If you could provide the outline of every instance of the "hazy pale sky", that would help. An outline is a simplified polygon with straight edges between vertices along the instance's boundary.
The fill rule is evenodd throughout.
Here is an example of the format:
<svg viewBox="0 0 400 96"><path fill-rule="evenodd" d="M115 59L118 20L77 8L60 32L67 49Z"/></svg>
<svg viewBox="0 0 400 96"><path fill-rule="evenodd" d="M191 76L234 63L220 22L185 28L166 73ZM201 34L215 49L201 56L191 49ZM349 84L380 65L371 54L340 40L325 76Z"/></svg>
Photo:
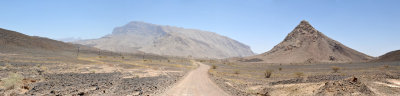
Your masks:
<svg viewBox="0 0 400 96"><path fill-rule="evenodd" d="M140 21L162 25L169 25L215 32L222 35L232 38L250 46L255 53L264 53L283 40L286 35L302 20L307 20L318 30L322 32L326 35L352 48L372 56L378 56L387 52L400 49L400 0L0 0L0 28L17 31L25 34L58 39L74 37L77 38L89 39L98 38L111 33L114 27L121 26L131 21Z"/></svg>

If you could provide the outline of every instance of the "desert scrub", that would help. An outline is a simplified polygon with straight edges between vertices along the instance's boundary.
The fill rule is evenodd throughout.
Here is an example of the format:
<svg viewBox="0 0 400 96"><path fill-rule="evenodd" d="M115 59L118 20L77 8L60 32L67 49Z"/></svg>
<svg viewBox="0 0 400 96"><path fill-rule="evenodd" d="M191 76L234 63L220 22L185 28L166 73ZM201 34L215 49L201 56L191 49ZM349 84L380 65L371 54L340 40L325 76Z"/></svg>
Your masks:
<svg viewBox="0 0 400 96"><path fill-rule="evenodd" d="M280 71L282 71L282 68L280 67L277 69Z"/></svg>
<svg viewBox="0 0 400 96"><path fill-rule="evenodd" d="M235 70L234 73L235 74L237 75L240 74L239 70Z"/></svg>
<svg viewBox="0 0 400 96"><path fill-rule="evenodd" d="M15 73L9 73L8 76L9 77L7 77L3 79L2 78L1 86L3 86L6 90L10 90L15 88L19 88L21 86L23 78L23 76L19 74Z"/></svg>
<svg viewBox="0 0 400 96"><path fill-rule="evenodd" d="M270 78L272 74L273 71L268 69L264 72L265 78Z"/></svg>
<svg viewBox="0 0 400 96"><path fill-rule="evenodd" d="M336 66L332 66L331 68L335 74L336 73L342 68Z"/></svg>
<svg viewBox="0 0 400 96"><path fill-rule="evenodd" d="M14 66L9 63L5 63L4 65L6 69L12 68Z"/></svg>
<svg viewBox="0 0 400 96"><path fill-rule="evenodd" d="M150 62L151 64L152 60L148 59L144 59L143 62Z"/></svg>
<svg viewBox="0 0 400 96"><path fill-rule="evenodd" d="M217 66L216 65L212 65L212 69L217 69Z"/></svg>
<svg viewBox="0 0 400 96"><path fill-rule="evenodd" d="M302 72L296 72L294 73L296 77L300 77L304 76L304 73Z"/></svg>
<svg viewBox="0 0 400 96"><path fill-rule="evenodd" d="M384 65L383 68L386 69L390 67L389 65Z"/></svg>

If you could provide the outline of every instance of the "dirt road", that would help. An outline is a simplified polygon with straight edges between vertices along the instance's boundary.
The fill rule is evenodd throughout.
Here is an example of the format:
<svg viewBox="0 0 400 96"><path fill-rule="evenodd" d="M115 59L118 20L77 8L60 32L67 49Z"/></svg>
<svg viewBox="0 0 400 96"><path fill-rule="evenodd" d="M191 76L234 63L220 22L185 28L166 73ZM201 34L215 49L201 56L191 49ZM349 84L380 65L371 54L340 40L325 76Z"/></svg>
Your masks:
<svg viewBox="0 0 400 96"><path fill-rule="evenodd" d="M190 72L183 80L179 82L165 93L164 92L164 96L229 96L228 94L221 89L212 81L211 80L208 75L208 70L210 67L210 66L203 64L199 62L195 62L200 66L198 68Z"/></svg>

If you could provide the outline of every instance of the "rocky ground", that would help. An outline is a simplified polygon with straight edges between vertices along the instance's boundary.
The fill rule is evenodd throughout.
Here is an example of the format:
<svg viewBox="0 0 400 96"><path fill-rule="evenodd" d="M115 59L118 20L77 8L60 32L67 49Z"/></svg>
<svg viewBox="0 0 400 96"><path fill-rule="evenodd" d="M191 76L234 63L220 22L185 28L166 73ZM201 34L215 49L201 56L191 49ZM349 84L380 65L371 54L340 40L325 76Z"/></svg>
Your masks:
<svg viewBox="0 0 400 96"><path fill-rule="evenodd" d="M92 57L80 57L78 62L74 61L60 61L56 59L47 58L44 60L39 58L31 57L22 58L21 56L15 56L6 56L9 58L1 58L0 65L0 96L26 95L30 96L47 95L59 96L66 95L83 95L96 96L100 95L115 96L137 96L156 95L162 93L169 87L175 83L181 78L190 70L195 67L189 60L176 59L144 60L130 59L126 57L122 59L118 58Z"/></svg>
<svg viewBox="0 0 400 96"><path fill-rule="evenodd" d="M157 94L164 91L166 87L175 83L183 74L169 74L169 76L144 77L140 78L141 77L127 78L121 78L122 73L85 73L81 74L77 73L66 73L64 74L48 74L44 75L45 81L29 85L29 91L24 95L34 95L32 96L41 95L100 95L107 95L111 96L112 95L116 96L116 95L120 96L133 95L148 95Z"/></svg>
<svg viewBox="0 0 400 96"><path fill-rule="evenodd" d="M234 96L268 96L285 95L320 96L357 96L361 95L366 96L392 96L396 94L400 94L400 62L393 62L381 63L377 62L371 63L336 64L296 65L274 65L262 64L252 65L240 63L217 62L208 62L209 65L215 65L217 68L209 70L210 77L222 88ZM272 70L270 79L265 77L266 70ZM332 69L338 67L337 73Z"/></svg>

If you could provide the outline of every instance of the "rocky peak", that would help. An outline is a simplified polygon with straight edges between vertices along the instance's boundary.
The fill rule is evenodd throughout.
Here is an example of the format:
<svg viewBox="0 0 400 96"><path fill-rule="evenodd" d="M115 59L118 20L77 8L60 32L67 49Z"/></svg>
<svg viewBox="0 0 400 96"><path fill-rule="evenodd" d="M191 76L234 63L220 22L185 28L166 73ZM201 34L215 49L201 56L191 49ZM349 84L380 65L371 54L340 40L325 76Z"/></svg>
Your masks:
<svg viewBox="0 0 400 96"><path fill-rule="evenodd" d="M299 25L296 26L294 30L292 30L292 32L288 34L288 35L285 39L284 41L315 41L317 39L322 37L323 36L322 33L321 33L317 30L307 21L303 20L304 21L301 21Z"/></svg>
<svg viewBox="0 0 400 96"><path fill-rule="evenodd" d="M253 53L248 46L229 38L217 34L212 32L203 31L194 29L186 29L178 27L160 25L142 22L133 21L129 23L120 27L115 28L112 34L108 35L103 38L88 40L84 40L75 42L79 44L90 45L102 49L106 50L124 52L130 52L134 53L138 51L162 55L179 56L185 57L192 56L198 58L222 58L253 55Z"/></svg>
<svg viewBox="0 0 400 96"><path fill-rule="evenodd" d="M129 34L145 36L160 35L164 35L165 33L162 29L162 27L158 25L147 23L139 21L133 21L125 25L120 27L116 27L113 31L112 34L122 34L124 35Z"/></svg>
<svg viewBox="0 0 400 96"><path fill-rule="evenodd" d="M373 58L369 56L348 47L328 37L311 26L309 22L302 20L300 24L295 27L288 35L285 39L269 51L260 55L253 56L245 59L250 60L260 59L259 62L268 63L314 63L327 62L331 63L332 62L336 63L341 62L364 62Z"/></svg>

